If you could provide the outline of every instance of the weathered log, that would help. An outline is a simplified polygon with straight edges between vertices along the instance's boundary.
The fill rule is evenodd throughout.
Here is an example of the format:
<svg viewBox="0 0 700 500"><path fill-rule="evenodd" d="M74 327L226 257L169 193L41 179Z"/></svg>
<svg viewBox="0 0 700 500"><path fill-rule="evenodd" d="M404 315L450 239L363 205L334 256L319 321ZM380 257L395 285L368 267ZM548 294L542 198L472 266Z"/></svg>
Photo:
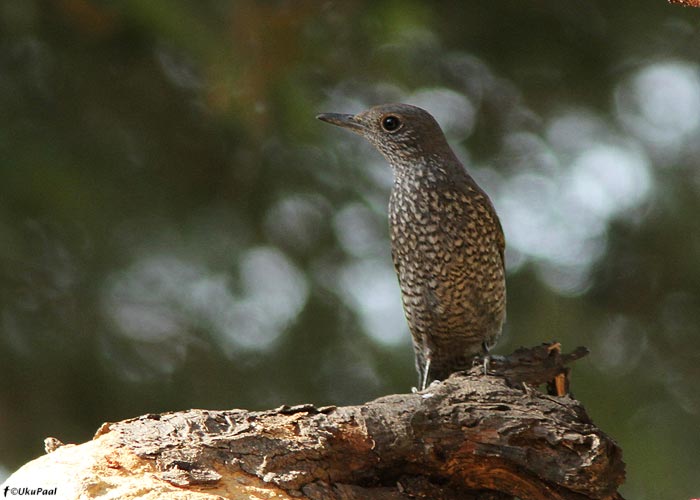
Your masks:
<svg viewBox="0 0 700 500"><path fill-rule="evenodd" d="M272 498L344 499L472 498L571 499L614 499L624 478L624 465L618 445L592 423L581 404L569 396L544 395L530 386L569 372L564 364L585 354L582 350L563 356L551 344L517 352L506 358L492 358L487 376L481 366L432 385L423 392L386 396L362 405L345 407L284 406L270 411L229 410L225 411L193 410L144 416L101 426L92 442L77 446L61 446L52 453L23 467L6 484L24 477L46 477L47 469L66 468L63 491L82 492L90 499L90 492L119 492L119 498L135 498L149 491L149 498ZM68 456L77 452L90 458L81 465L74 464ZM129 481L140 494L134 496L126 485ZM539 362L541 376L534 375ZM43 460L32 470L30 465Z"/></svg>

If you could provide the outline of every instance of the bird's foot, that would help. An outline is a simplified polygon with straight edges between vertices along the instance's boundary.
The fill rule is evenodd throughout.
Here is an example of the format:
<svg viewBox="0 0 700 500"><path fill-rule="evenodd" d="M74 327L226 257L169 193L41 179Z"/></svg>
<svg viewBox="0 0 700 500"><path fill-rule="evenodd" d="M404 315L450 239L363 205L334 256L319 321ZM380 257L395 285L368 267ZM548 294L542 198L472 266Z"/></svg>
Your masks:
<svg viewBox="0 0 700 500"><path fill-rule="evenodd" d="M522 387L526 395L532 398L534 394L538 392L537 389L531 386L525 382L522 382Z"/></svg>
<svg viewBox="0 0 700 500"><path fill-rule="evenodd" d="M480 365L482 369L483 375L488 375L490 367L491 356L487 353L479 355L474 357L472 363L472 367L476 367Z"/></svg>
<svg viewBox="0 0 700 500"><path fill-rule="evenodd" d="M483 375L487 375L490 367L491 356L490 353L490 347L493 347L486 341L482 342L483 360L482 359L483 367Z"/></svg>

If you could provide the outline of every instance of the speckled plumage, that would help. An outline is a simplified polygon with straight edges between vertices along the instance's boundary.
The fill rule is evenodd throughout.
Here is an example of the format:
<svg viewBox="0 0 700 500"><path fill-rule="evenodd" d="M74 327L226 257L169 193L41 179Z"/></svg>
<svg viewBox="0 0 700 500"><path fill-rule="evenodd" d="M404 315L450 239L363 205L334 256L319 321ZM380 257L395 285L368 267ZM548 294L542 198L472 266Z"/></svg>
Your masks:
<svg viewBox="0 0 700 500"><path fill-rule="evenodd" d="M412 336L421 390L432 380L442 380L454 372L468 368L474 355L487 351L499 338L504 320L506 299L504 255L505 241L498 217L489 198L466 171L449 146L438 124L430 114L418 107L402 104L389 104L375 107L356 115L322 114L318 119L347 128L365 137L382 153L393 169L394 181L389 204L389 218L393 260L402 293L403 306Z"/></svg>

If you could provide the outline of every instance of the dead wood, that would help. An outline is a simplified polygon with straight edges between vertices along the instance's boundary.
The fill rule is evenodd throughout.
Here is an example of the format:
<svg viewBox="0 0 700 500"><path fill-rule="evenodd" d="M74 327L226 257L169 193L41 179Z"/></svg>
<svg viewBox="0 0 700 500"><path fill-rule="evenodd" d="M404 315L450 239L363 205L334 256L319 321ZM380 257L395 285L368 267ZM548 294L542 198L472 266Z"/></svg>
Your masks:
<svg viewBox="0 0 700 500"><path fill-rule="evenodd" d="M545 345L530 349L520 349L507 358L492 358L488 369L496 375L484 375L481 367L434 384L420 393L387 396L359 406L319 408L303 405L259 412L195 410L142 417L104 426L97 434L117 433L118 441L140 457L155 460L162 479L182 487L215 485L227 470L241 470L283 490L311 498L466 498L469 493L476 499L481 489L526 499L616 498L616 492L625 475L619 446L592 423L581 404L570 397L545 395L527 386L543 384L569 371L565 364L586 354L584 348L563 356L555 345Z"/></svg>
<svg viewBox="0 0 700 500"><path fill-rule="evenodd" d="M486 375L481 365L432 385L423 392L385 396L362 405L342 407L286 406L267 411L223 410L194 410L149 415L101 426L93 440L75 447L50 438L46 446L51 453L24 466L5 484L26 482L34 478L56 478L60 498L125 498L212 499L216 498L399 499L420 498L443 499L620 499L617 489L624 479L624 465L618 445L592 423L581 404L567 395L542 394L534 387L546 383L555 394L568 385L568 363L586 354L582 348L563 356L555 343L528 349L520 349L508 357L491 357Z"/></svg>

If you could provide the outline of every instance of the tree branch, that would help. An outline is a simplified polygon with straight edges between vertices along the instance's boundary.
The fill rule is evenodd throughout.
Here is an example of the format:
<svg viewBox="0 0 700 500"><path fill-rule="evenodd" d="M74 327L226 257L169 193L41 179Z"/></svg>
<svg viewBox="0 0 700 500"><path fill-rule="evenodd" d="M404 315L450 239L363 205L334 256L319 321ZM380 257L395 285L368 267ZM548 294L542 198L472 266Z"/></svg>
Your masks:
<svg viewBox="0 0 700 500"><path fill-rule="evenodd" d="M43 468L67 462L67 453L92 444L98 451L81 450L96 457L88 462L93 472L80 473L73 465L65 476L105 488L125 487L119 478L134 478L140 490L162 491L162 498L176 498L175 492L200 492L202 498L235 498L245 489L248 498L259 498L250 491L276 491L278 498L341 499L473 498L570 499L621 499L616 492L625 477L620 447L591 422L581 404L568 396L545 395L529 387L517 374L524 373L532 384L537 358L549 378L568 371L564 364L584 354L583 350L564 356L550 345L519 351L506 358L494 358L489 368L501 375L484 375L482 366L454 376L419 393L386 396L359 406L340 407L286 406L263 412L194 410L144 416L101 426L93 441L76 447L63 446L43 459L57 458Z"/></svg>

